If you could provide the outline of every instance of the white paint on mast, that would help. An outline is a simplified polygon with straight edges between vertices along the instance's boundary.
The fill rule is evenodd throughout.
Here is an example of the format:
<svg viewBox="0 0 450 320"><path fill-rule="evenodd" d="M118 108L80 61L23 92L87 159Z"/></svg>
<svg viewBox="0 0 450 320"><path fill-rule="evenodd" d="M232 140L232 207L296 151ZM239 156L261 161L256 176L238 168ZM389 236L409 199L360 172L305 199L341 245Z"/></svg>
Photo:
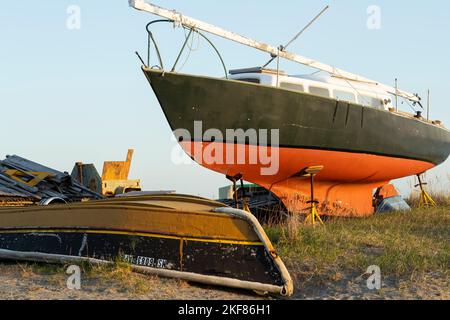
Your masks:
<svg viewBox="0 0 450 320"><path fill-rule="evenodd" d="M129 5L135 9L151 13L173 21L188 28L201 30L230 40L271 54L271 55L276 56L308 66L328 73L335 77L357 82L363 82L375 85L390 94L402 97L412 101L417 102L421 100L415 95L378 82L337 68L302 56L285 51L281 51L276 47L260 42L254 40L210 24L184 15L174 10L170 10L151 4L147 3L143 0L129 0Z"/></svg>

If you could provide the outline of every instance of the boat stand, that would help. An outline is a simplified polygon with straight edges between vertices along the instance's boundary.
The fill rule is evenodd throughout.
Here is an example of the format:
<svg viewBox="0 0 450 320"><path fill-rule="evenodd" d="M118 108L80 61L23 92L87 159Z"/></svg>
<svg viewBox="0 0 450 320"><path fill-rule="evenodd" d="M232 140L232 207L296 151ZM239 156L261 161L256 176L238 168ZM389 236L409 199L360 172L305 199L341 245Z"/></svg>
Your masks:
<svg viewBox="0 0 450 320"><path fill-rule="evenodd" d="M323 166L311 166L313 167L308 167L302 170L299 175L310 178L310 180L311 200L307 202L307 203L311 204L309 211L305 219L305 224L311 223L314 226L316 223L316 219L321 225L325 225L324 224L317 210L318 201L314 199L314 178L323 168Z"/></svg>
<svg viewBox="0 0 450 320"><path fill-rule="evenodd" d="M427 183L422 181L421 176L419 173L417 176L418 180L418 184L415 185L415 187L420 187L420 194L419 207L433 207L437 206L436 203L425 189L425 187L423 186L427 185Z"/></svg>
<svg viewBox="0 0 450 320"><path fill-rule="evenodd" d="M248 204L250 199L251 198L247 197L246 192L244 186L243 180L241 178L241 185L242 193L241 197L242 205L242 210L246 211L247 212L251 213L250 208Z"/></svg>
<svg viewBox="0 0 450 320"><path fill-rule="evenodd" d="M242 174L238 174L234 176L228 176L228 175L225 177L233 183L233 195L235 206L238 210L239 209L239 205L238 201L239 199L237 187L237 181L239 181L240 179L242 192L241 198L242 204L242 210L251 213L248 203L248 198L246 195L244 186L243 181L243 176Z"/></svg>

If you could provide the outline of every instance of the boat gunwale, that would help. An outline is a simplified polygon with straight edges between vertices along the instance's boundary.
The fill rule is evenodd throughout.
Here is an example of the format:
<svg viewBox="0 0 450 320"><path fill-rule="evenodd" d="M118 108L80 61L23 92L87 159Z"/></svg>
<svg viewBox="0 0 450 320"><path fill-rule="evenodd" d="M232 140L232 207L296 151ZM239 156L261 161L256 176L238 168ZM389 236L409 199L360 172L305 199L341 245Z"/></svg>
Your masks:
<svg viewBox="0 0 450 320"><path fill-rule="evenodd" d="M141 211L150 211L154 213L162 212L183 214L212 216L221 217L228 217L233 219L237 219L237 217L231 217L226 214L212 211L216 208L211 207L211 211L196 211L182 210L159 206L154 208L152 205L142 203L120 204L115 204L111 203L105 204L88 204L72 203L70 204L57 204L49 206L42 206L36 205L16 207L0 207L0 214L9 214L21 212L26 214L30 211L70 211L81 210L85 211L89 210L102 208L103 209L129 209ZM217 208L226 207L225 205L219 206ZM60 214L66 214L65 212Z"/></svg>

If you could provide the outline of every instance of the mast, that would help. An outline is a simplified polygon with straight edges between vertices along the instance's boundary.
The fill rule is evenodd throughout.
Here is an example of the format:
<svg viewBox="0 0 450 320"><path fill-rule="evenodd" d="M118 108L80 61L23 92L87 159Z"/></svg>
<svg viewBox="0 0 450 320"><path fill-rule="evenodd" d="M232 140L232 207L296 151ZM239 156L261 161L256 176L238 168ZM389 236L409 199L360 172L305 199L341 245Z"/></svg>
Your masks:
<svg viewBox="0 0 450 320"><path fill-rule="evenodd" d="M163 17L188 28L201 30L227 39L268 53L276 57L278 56L282 58L308 66L328 73L335 77L351 81L362 82L372 84L377 86L391 94L402 97L411 101L419 102L420 98L415 95L378 82L337 68L305 57L282 50L279 48L263 43L238 34L187 16L173 10L169 10L146 2L143 0L129 0L129 5L135 9L151 13Z"/></svg>

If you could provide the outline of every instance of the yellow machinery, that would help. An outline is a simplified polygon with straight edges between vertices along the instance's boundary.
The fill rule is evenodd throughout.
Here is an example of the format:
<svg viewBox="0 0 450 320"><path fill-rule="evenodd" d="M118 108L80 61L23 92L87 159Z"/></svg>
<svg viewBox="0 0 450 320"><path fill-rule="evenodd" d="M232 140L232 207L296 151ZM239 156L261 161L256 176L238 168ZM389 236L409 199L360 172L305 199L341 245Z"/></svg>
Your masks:
<svg viewBox="0 0 450 320"><path fill-rule="evenodd" d="M103 166L102 181L102 194L108 196L112 196L125 193L132 191L141 191L140 180L128 180L128 177L132 159L134 150L129 149L125 161L105 161Z"/></svg>
<svg viewBox="0 0 450 320"><path fill-rule="evenodd" d="M91 190L102 194L108 197L112 197L117 195L126 193L132 191L141 191L140 180L129 180L128 177L134 150L129 149L125 161L104 161L102 176L99 175L94 165L92 164L83 164L81 161L76 163L71 175L73 179L85 186Z"/></svg>

